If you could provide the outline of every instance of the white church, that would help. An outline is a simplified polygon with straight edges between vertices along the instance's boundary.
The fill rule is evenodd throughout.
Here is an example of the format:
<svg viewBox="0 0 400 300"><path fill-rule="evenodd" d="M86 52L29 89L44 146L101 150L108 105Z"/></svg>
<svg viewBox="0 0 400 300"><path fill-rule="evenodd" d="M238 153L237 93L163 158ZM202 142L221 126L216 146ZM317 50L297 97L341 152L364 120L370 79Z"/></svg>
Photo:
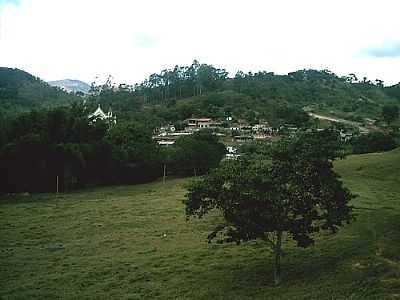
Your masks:
<svg viewBox="0 0 400 300"><path fill-rule="evenodd" d="M106 121L111 125L112 124L116 124L117 120L116 115L114 115L110 107L109 111L107 113L103 113L105 112L101 109L100 103L98 107L93 113L92 113L88 115L88 119L89 119L91 123L95 123L98 119Z"/></svg>

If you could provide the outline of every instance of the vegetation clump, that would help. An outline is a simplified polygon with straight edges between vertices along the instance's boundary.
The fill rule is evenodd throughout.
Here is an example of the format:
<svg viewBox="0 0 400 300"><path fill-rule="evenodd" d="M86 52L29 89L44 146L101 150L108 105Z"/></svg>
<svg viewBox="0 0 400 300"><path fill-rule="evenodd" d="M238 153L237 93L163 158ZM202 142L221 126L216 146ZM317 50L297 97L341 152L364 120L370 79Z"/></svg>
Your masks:
<svg viewBox="0 0 400 300"><path fill-rule="evenodd" d="M353 217L353 208L350 202L354 196L343 184L333 169L333 160L343 157L338 136L334 131L327 130L320 132L309 132L293 138L280 141L272 147L269 155L265 155L263 160L259 154L255 160L248 156L235 161L228 161L205 177L194 181L189 187L186 201L186 213L188 217L195 216L202 217L213 209L221 210L224 219L208 236L209 241L220 236L220 242L234 242L238 243L258 239L264 240L274 253L275 261L274 278L275 284L279 284L281 280L281 260L283 243L285 236L290 237L301 247L307 247L314 243L313 235L323 230L328 230L333 233L337 232L340 226L351 221Z"/></svg>

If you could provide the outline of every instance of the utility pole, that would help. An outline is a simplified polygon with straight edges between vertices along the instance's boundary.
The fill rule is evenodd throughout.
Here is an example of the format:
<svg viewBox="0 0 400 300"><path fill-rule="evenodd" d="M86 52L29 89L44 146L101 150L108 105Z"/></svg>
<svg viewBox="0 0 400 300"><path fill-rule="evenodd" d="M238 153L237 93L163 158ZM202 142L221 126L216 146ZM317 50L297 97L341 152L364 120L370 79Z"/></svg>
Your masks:
<svg viewBox="0 0 400 300"><path fill-rule="evenodd" d="M56 179L56 193L58 196L59 192L59 177L57 174Z"/></svg>
<svg viewBox="0 0 400 300"><path fill-rule="evenodd" d="M166 163L164 163L163 168L163 182L165 185L166 177Z"/></svg>

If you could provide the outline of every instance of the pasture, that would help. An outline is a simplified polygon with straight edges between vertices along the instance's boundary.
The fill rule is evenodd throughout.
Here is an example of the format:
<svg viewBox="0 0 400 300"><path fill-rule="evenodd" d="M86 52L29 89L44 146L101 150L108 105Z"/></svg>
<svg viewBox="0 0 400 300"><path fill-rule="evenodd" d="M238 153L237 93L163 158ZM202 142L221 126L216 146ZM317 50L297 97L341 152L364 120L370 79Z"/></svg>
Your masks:
<svg viewBox="0 0 400 300"><path fill-rule="evenodd" d="M283 263L283 283L278 288L272 285L272 257L262 241L239 245L221 244L208 244L205 240L210 229L218 220L218 213L199 220L185 221L183 200L185 193L184 186L188 179L173 179L135 186L118 186L94 188L56 196L52 194L4 197L0 201L0 299L297 299L400 299L400 150L393 152L352 156L335 164L336 169L352 192L358 195L354 202L358 216L353 223L342 228L337 235L319 234L315 245L306 249L297 248L290 240L285 241Z"/></svg>

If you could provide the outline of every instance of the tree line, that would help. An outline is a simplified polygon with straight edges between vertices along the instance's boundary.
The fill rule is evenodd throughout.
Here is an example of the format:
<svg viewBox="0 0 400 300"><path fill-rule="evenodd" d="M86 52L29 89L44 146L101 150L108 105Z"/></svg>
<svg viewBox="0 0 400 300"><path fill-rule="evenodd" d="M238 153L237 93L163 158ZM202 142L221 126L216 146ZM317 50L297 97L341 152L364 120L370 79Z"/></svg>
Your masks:
<svg viewBox="0 0 400 300"><path fill-rule="evenodd" d="M87 99L102 103L106 107L111 105L118 113L130 118L145 114L154 124L171 123L178 123L183 120L195 116L209 117L222 120L228 117L246 120L250 123L256 123L260 121L267 121L276 127L286 123L302 126L307 122L307 117L302 108L306 106L323 113L333 113L345 119L363 122L365 118L382 119L382 107L398 107L398 100L390 92L393 88L384 88L382 80L369 81L366 77L360 80L353 74L346 76L340 77L328 70L301 70L284 75L280 75L265 71L245 73L239 70L234 77L229 77L226 70L194 61L190 66L176 66L151 75L141 83L132 86L124 85L115 86L109 79L103 86L92 86L92 92Z"/></svg>
<svg viewBox="0 0 400 300"><path fill-rule="evenodd" d="M215 68L214 66L206 64L201 64L196 60L189 66L176 66L172 69L167 69L163 70L158 74L156 73L149 76L150 77L140 84L135 85L134 90L143 98L145 102L155 102L165 101L169 99L179 99L202 95L207 92L215 91L221 88L223 83L228 79L228 72L224 69Z"/></svg>
<svg viewBox="0 0 400 300"><path fill-rule="evenodd" d="M311 107L317 111L336 114L345 119L360 121L367 117L375 119L380 118L382 106L398 106L398 86L384 87L382 80L371 81L365 78L359 79L353 74L341 77L327 70L301 70L284 75L280 75L265 71L245 73L239 70L235 76L230 77L225 69L195 61L189 66L176 66L151 75L143 82L133 85L121 84L117 86L112 81L112 76L103 84L93 83L88 95L72 95L50 86L29 74L20 70L0 68L0 85L1 117L10 116L23 111L63 105L82 101L83 96L88 106L100 104L105 108L111 107L123 119L139 119L154 126L159 126L164 123L177 123L189 117L208 117L222 119L229 117L246 120L251 123L267 121L276 126L286 123L301 123L306 117L302 110L304 106ZM281 113L288 109L291 113Z"/></svg>
<svg viewBox="0 0 400 300"><path fill-rule="evenodd" d="M225 153L225 148L210 132L204 132L180 139L166 151L159 146L152 138L152 127L148 127L143 123L135 121L122 121L113 126L105 121L88 119L88 109L83 105L76 104L69 107L62 107L46 111L34 111L20 115L1 126L2 138L0 142L0 165L2 169L0 176L0 192L4 193L25 192L53 192L57 190L57 180L59 190L64 191L91 185L130 183L137 183L153 180L163 175L163 165L168 164L168 175L198 175L203 174L216 165Z"/></svg>

